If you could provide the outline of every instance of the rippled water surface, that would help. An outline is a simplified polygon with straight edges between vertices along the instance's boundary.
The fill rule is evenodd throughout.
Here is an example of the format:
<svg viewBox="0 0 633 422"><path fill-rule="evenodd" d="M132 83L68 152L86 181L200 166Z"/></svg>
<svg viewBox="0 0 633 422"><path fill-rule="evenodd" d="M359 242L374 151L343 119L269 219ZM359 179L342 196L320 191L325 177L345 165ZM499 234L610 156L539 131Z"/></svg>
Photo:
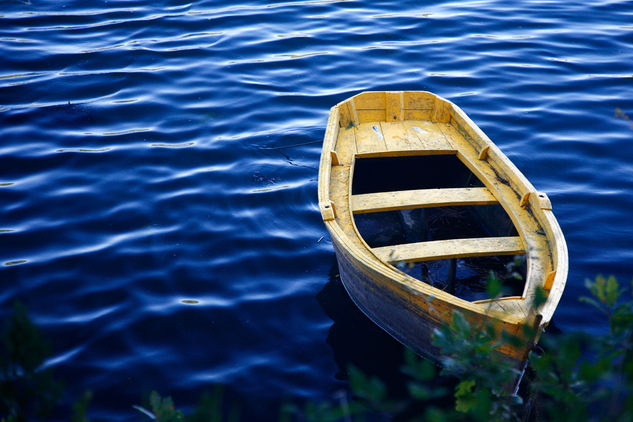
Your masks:
<svg viewBox="0 0 633 422"><path fill-rule="evenodd" d="M553 321L563 330L602 330L598 315L578 305L584 279L600 272L616 274L627 282L633 273L633 122L616 116L616 108L633 118L633 3L629 1L431 1L424 5L411 1L180 2L12 0L0 5L0 311L5 318L14 299L20 298L51 342L54 354L49 363L66 382L69 398L91 388L95 415L117 420L139 420L131 406L152 388L173 396L179 405L193 405L198 392L218 382L243 399L243 413L253 420L276 420L277 401L284 397L333 398L346 384L339 377L340 364L371 359L379 369L400 353L398 346L363 325L334 280L334 254L316 205L317 166L328 112L333 104L363 90L430 90L455 102L496 142L538 189L547 192L568 241L570 264L568 287Z"/></svg>

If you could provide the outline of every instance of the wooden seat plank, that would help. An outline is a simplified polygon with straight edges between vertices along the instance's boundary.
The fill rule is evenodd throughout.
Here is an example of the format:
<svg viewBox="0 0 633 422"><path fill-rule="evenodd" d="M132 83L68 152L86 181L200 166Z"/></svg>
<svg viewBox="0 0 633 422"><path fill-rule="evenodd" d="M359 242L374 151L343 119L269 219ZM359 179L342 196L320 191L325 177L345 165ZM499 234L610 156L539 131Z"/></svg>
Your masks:
<svg viewBox="0 0 633 422"><path fill-rule="evenodd" d="M380 124L378 123L361 123L355 128L356 140L356 148L358 154L370 154L384 151L387 149L381 129Z"/></svg>
<svg viewBox="0 0 633 422"><path fill-rule="evenodd" d="M515 236L513 237L501 237L458 239L445 240L421 242L373 248L372 251L378 258L386 262L392 263L397 262L414 262L428 260L435 260L451 258L502 255L512 255L526 253L520 237Z"/></svg>
<svg viewBox="0 0 633 422"><path fill-rule="evenodd" d="M498 202L488 189L479 187L480 188L460 188L426 189L410 190L353 195L351 198L351 206L354 214L420 208L447 206L470 205L482 205L495 204Z"/></svg>

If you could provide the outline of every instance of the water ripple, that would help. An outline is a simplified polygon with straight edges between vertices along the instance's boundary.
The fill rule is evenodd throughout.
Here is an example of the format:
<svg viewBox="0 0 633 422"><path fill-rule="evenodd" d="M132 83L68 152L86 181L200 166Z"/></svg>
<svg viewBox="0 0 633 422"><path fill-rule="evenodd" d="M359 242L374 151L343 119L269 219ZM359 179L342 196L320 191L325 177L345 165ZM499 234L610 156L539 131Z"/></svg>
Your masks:
<svg viewBox="0 0 633 422"><path fill-rule="evenodd" d="M570 278L554 322L563 329L604 330L596 315L578 309L577 297L585 294L582 280L602 271L630 280L632 191L633 185L633 83L633 3L621 0L581 1L502 0L405 2L332 0L219 4L215 1L92 5L46 1L5 3L0 14L0 169L0 278L4 281L0 299L5 310L16 297L27 303L35 320L54 341L55 355L46 363L72 383L70 395L89 389L95 391L94 412L104 420L135 420L131 405L139 402L141 393L153 389L175 396L178 404L193 405L194 391L218 382L271 412L245 404L244 414L254 420L276 412L279 396L291 394L318 399L341 387L333 354L363 355L362 347L326 340L332 322L314 297L327 284L334 256L316 205L316 181L321 141L330 106L364 89L429 89L458 103L539 189L548 192L570 248Z"/></svg>

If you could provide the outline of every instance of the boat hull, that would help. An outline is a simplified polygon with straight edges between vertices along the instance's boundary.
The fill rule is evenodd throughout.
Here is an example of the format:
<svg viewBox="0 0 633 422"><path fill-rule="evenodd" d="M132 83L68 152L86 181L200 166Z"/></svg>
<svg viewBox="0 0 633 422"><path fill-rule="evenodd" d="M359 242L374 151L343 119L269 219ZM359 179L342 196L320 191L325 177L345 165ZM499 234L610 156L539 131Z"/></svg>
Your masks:
<svg viewBox="0 0 633 422"><path fill-rule="evenodd" d="M498 333L504 332L522 339L520 345L504 344L496 350L510 361L523 362L550 320L562 293L567 275L567 251L564 238L551 210L551 203L545 194L537 191L502 153L456 105L429 92L366 92L344 101L332 108L325 136L319 172L319 207L336 253L342 282L353 301L377 325L417 353L437 361L442 359L432 341L434 331L451 321L454 312L458 311L475 327L490 323ZM429 207L460 206L481 206L490 204L501 205L517 231L511 236L455 239L417 242L406 240L403 244L371 245L360 235L354 215ZM398 263L514 254L523 254L526 258L525 288L520 296L498 297L482 300L465 300L401 271ZM480 187L445 187L389 191L377 187L374 191L354 192L354 173L357 160L369 158L376 160L432 155L437 156L452 155L470 170L481 183ZM540 288L548 298L538 309L531 306ZM525 325L535 328L534 335L525 336ZM397 168L393 173L397 176L401 173Z"/></svg>
<svg viewBox="0 0 633 422"><path fill-rule="evenodd" d="M371 320L397 340L411 349L418 354L435 361L439 355L439 350L432 343L432 337L434 330L441 327L442 322L421 308L409 306L406 296L395 291L376 275L362 269L352 256L335 246L335 249L341 281L350 297L358 308Z"/></svg>
<svg viewBox="0 0 633 422"><path fill-rule="evenodd" d="M434 332L449 322L454 311L460 311L474 327L487 323L493 323L500 334L503 330L510 335L521 336L523 329L522 324L507 324L489 315L471 312L466 309L455 307L434 297L421 295L408 289L366 266L353 255L334 243L334 247L341 281L352 301L368 318L398 341L419 355L437 363L441 363L441 352L433 343ZM520 347L504 345L497 349L498 354L518 368L526 359L535 342L535 338L526 338Z"/></svg>

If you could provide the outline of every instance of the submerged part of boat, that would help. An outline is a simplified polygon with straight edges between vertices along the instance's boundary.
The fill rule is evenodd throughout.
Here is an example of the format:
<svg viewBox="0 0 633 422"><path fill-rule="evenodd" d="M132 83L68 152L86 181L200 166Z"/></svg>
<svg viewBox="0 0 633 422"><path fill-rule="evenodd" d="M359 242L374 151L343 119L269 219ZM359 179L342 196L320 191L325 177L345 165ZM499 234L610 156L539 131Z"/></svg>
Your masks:
<svg viewBox="0 0 633 422"><path fill-rule="evenodd" d="M358 307L378 325L404 344L422 355L438 360L438 352L431 344L432 331L451 319L453 311L459 311L473 323L494 320L497 327L523 339L522 346L504 345L497 350L512 360L524 361L529 351L551 319L564 289L568 268L567 248L547 195L537 191L499 149L456 105L430 92L365 92L343 101L331 109L324 140L319 173L319 207L336 252L342 282ZM500 297L486 297L486 280L491 270L502 276L510 275ZM532 305L538 289L548 298L537 310ZM523 328L525 324L537 327L536 335L526 339Z"/></svg>

